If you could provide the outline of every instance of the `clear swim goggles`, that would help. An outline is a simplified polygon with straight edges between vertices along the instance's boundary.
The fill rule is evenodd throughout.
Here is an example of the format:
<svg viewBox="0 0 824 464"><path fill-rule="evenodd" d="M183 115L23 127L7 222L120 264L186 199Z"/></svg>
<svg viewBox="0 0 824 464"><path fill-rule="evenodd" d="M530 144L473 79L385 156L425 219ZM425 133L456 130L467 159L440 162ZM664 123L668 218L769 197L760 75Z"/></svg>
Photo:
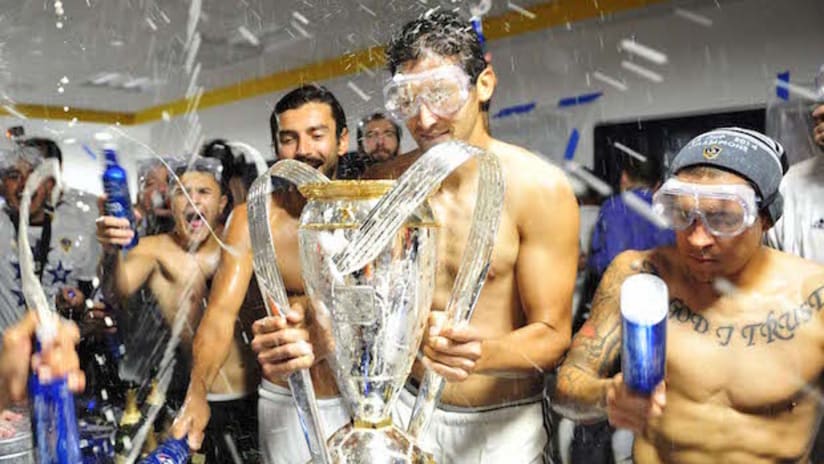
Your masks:
<svg viewBox="0 0 824 464"><path fill-rule="evenodd" d="M696 219L700 219L708 231L715 236L730 237L738 235L754 223L758 215L758 200L752 186L741 184L698 184L684 182L673 178L666 181L653 197L653 211L664 218L674 230L684 230L691 226Z"/></svg>
<svg viewBox="0 0 824 464"><path fill-rule="evenodd" d="M470 78L463 69L456 65L443 65L424 72L410 74L396 73L384 88L385 108L396 120L405 120L413 117L418 114L421 104L425 104L430 111L439 117L448 117L460 110L469 98Z"/></svg>
<svg viewBox="0 0 824 464"><path fill-rule="evenodd" d="M0 149L0 178L4 179L9 178L13 178L18 179L22 178L23 174L20 170L20 162L26 163L32 171L38 167L44 159L41 152L37 148L28 146L18 146L10 149L4 148Z"/></svg>
<svg viewBox="0 0 824 464"><path fill-rule="evenodd" d="M209 174L213 176L219 185L222 181L222 175L223 167L219 159L197 156L193 159L186 160L178 158L173 161L168 163L173 170L175 175L178 179L188 172L201 172ZM169 185L173 193L182 186L176 180L174 176L170 176Z"/></svg>

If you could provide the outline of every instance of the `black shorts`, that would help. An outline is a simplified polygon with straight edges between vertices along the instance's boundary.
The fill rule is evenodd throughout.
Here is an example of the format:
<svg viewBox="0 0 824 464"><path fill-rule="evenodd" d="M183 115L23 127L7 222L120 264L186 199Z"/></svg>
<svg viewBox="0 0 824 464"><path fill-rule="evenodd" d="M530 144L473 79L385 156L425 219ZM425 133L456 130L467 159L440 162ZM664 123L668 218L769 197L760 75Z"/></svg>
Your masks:
<svg viewBox="0 0 824 464"><path fill-rule="evenodd" d="M213 464L233 464L237 462L255 464L261 461L258 441L257 394L254 393L237 400L209 402L211 413L210 419L205 431L204 441L200 451L206 458L206 463Z"/></svg>

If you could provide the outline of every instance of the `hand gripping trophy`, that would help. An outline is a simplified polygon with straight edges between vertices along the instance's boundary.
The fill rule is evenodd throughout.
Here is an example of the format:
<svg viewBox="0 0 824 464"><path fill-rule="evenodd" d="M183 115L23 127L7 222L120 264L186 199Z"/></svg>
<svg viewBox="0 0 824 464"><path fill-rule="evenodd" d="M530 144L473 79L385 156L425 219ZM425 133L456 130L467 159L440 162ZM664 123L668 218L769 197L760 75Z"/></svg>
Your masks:
<svg viewBox="0 0 824 464"><path fill-rule="evenodd" d="M281 160L255 181L249 194L248 211L256 277L270 312L288 309L288 302L278 267L268 219L272 176L294 183L307 201L300 218L299 239L303 279L308 296L321 321L328 321L335 342L330 362L340 391L352 415L352 422L333 434L327 443L318 420L317 405L308 371L296 372L288 379L314 463L431 463L435 460L415 444L414 438L392 424L391 407L410 373L427 321L435 283L437 226L426 199L452 171L471 158L478 159L480 170L477 200L466 250L447 310L455 323L470 317L487 273L500 218L504 186L499 160L492 154L455 140L432 147L396 181L332 181L308 166L292 160ZM443 380L427 372L412 422L417 433L425 429L440 395Z"/></svg>

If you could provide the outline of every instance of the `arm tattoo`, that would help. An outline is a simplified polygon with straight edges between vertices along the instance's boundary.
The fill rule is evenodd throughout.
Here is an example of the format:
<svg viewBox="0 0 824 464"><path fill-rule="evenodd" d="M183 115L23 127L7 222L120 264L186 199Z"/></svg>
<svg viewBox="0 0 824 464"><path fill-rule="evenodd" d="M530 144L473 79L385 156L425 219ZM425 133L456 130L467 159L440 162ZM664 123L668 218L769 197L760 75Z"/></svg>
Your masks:
<svg viewBox="0 0 824 464"><path fill-rule="evenodd" d="M668 319L671 321L690 326L693 331L699 334L714 337L719 346L725 347L734 342L743 343L747 346L752 346L794 339L797 328L813 319L813 312L819 313L824 305L824 285L812 292L800 306L783 312L769 311L764 320L739 326L735 324L715 325L702 315L692 310L681 300L676 298L671 300Z"/></svg>

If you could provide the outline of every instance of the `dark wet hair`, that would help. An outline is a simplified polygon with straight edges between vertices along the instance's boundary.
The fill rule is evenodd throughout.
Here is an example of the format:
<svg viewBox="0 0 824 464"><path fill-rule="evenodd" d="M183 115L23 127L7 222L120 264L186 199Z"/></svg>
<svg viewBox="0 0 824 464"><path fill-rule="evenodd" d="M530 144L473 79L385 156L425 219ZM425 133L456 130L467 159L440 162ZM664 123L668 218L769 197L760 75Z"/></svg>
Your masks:
<svg viewBox="0 0 824 464"><path fill-rule="evenodd" d="M61 167L63 162L62 152L56 142L52 139L40 137L32 137L25 139L20 143L24 146L31 147L39 149L44 159L57 159Z"/></svg>
<svg viewBox="0 0 824 464"><path fill-rule="evenodd" d="M308 84L297 88L284 95L276 104L270 118L270 126L273 144L277 151L278 116L283 113L289 110L297 109L308 103L323 103L329 105L335 124L335 132L338 140L346 127L346 118L345 113L341 105L334 95L327 89L323 86L312 84Z"/></svg>
<svg viewBox="0 0 824 464"><path fill-rule="evenodd" d="M386 55L389 71L394 75L403 62L420 59L424 53L428 51L444 57L457 57L461 66L468 75L473 83L487 66L477 34L469 22L450 12L436 12L414 20L406 24L397 34L393 36L386 50Z"/></svg>
<svg viewBox="0 0 824 464"><path fill-rule="evenodd" d="M487 66L484 56L484 51L477 34L471 24L454 13L450 12L437 12L425 15L408 23L396 34L392 38L386 50L386 60L390 72L393 76L404 62L420 59L428 51L443 57L455 57L474 85L477 79ZM485 104L483 110L488 110Z"/></svg>

